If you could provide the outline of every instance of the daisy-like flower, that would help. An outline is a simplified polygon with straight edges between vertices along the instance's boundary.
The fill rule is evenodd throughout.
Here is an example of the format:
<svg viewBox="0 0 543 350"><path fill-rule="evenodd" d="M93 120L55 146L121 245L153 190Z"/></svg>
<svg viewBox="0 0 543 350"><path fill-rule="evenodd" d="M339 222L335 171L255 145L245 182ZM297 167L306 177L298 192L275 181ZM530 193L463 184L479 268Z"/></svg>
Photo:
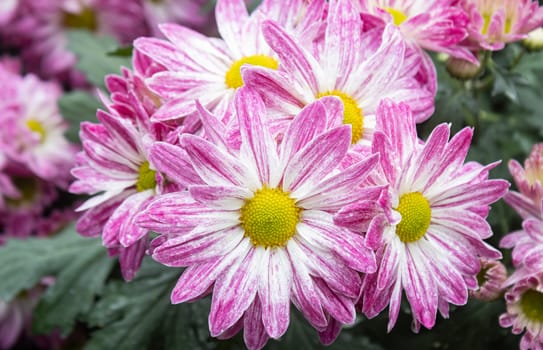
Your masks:
<svg viewBox="0 0 543 350"><path fill-rule="evenodd" d="M84 29L89 30L98 35L107 35L112 36L122 43L129 43L137 37L147 34L143 14L143 10L139 1L131 0L45 0L41 1L25 1L23 9L14 26L21 27L24 33L17 33L31 41L23 47L23 55L26 66L32 69L41 76L48 78L56 78L78 86L84 84L84 79L81 73L75 70L76 56L68 50L66 31L74 29ZM28 21L33 25L18 25Z"/></svg>
<svg viewBox="0 0 543 350"><path fill-rule="evenodd" d="M315 55L304 49L297 40L274 22L268 20L263 26L263 32L268 43L278 55L281 65L278 72L258 67L246 67L242 69L244 82L261 93L270 111L271 123L288 125L289 120L306 105L325 96L335 96L342 101L344 108L343 122L352 126L352 144L359 142L369 145L375 126L375 112L379 101L385 97L408 103L415 112L417 123L425 120L432 114L434 94L419 83L415 76L420 64L420 56L416 55L406 56L405 44L396 27L392 25L385 27L382 37L374 32L363 34L363 24L357 11L351 1L343 0L331 0L329 6L324 39L321 50Z"/></svg>
<svg viewBox="0 0 543 350"><path fill-rule="evenodd" d="M469 23L468 28L470 44L480 47L487 50L501 50L508 43L520 40L526 38L531 31L543 25L543 7L540 7L537 1L529 0L459 0L460 4L469 15Z"/></svg>
<svg viewBox="0 0 543 350"><path fill-rule="evenodd" d="M470 296L476 299L486 301L495 300L503 294L504 289L504 283L507 278L507 271L505 266L500 262L496 260L492 260L483 258L481 261L481 271L477 274L478 288L479 289L470 291Z"/></svg>
<svg viewBox="0 0 543 350"><path fill-rule="evenodd" d="M0 66L0 79L4 82L0 88L0 97L0 148L10 161L14 161L28 168L38 176L62 186L66 186L69 178L69 170L73 163L73 159L77 150L76 146L69 143L64 134L67 127L59 112L57 104L61 91L56 84L42 81L30 73L23 77L9 69Z"/></svg>
<svg viewBox="0 0 543 350"><path fill-rule="evenodd" d="M504 198L507 203L516 210L519 215L523 218L532 217L538 217L543 218L540 209L543 204L543 143L534 145L527 159L524 161L524 169L521 164L515 160L509 160L509 170L520 193L512 191L507 194Z"/></svg>
<svg viewBox="0 0 543 350"><path fill-rule="evenodd" d="M333 213L343 206L363 197L376 200L381 188L360 189L353 194L353 188L358 188L376 163L375 155L337 173L337 166L346 155L350 144L350 126L326 129L326 110L320 101L308 106L295 118L278 146L265 122L265 107L258 94L244 86L236 95L235 105L241 134L241 146L239 152L226 147L226 142L220 134L209 132L211 142L195 135L182 135L181 142L201 184L189 186L188 191L171 193L156 198L138 218L138 224L161 234L153 244L152 257L167 266L187 266L171 295L172 303L179 303L198 299L211 291L213 295L209 320L211 336L230 338L243 327L245 343L251 349L261 349L269 338L280 338L288 327L291 301L328 342L336 336L341 324L349 324L355 321L354 303L359 293L361 281L359 273L375 271L375 258L372 251L362 245L362 237L334 225ZM168 168L173 164L166 160L157 167ZM157 144L152 151L161 151L165 145ZM212 120L212 116L203 113L202 118Z"/></svg>
<svg viewBox="0 0 543 350"><path fill-rule="evenodd" d="M243 0L217 0L215 15L221 39L207 37L188 28L172 24L164 24L159 27L168 41L152 38L141 38L135 41L135 47L165 67L167 71L154 75L148 82L149 86L162 98L166 101L162 107L152 118L157 121L167 121L182 118L195 112L194 102L197 98L205 107L221 117L230 111L234 94L244 83L239 69L245 65L253 65L265 67L269 69L277 69L279 65L277 58L266 43L261 33L262 20L272 15L297 18L294 14L299 14L305 2L301 0L283 2L267 2L269 6L259 7L249 15ZM308 11L301 25L321 20L321 14L325 1L317 0L312 3L312 8L319 7L321 11ZM312 38L305 38L310 42ZM274 9L280 6L281 10Z"/></svg>
<svg viewBox="0 0 543 350"><path fill-rule="evenodd" d="M336 213L335 222L356 232L365 233L365 244L377 250L378 272L365 275L360 302L363 311L369 318L374 317L389 305L389 331L393 328L398 316L403 290L411 307L414 320L414 329L419 330L421 324L427 328L434 327L438 308L443 317L448 317L448 304L462 305L467 302L468 290L478 288L476 276L480 269L480 257L494 259L501 258L500 252L485 243L483 239L492 235L491 229L485 218L489 210L489 205L503 196L509 185L505 180L488 180L488 172L496 163L484 167L478 164L464 162L472 136L472 129L466 127L449 141L450 125L442 124L436 127L425 143L421 143L417 137L414 121L407 105L383 101L377 111L379 124L372 143L373 152L379 154L382 173L373 179L377 184L383 181L388 185L388 192L381 199L382 215L374 201L362 201L346 207Z"/></svg>
<svg viewBox="0 0 543 350"><path fill-rule="evenodd" d="M519 268L523 266L526 270L535 271L543 271L543 218L543 207L540 212L540 217L530 217L525 219L522 224L523 229L521 230L510 233L502 238L500 242L500 247L512 249L512 261L515 267Z"/></svg>
<svg viewBox="0 0 543 350"><path fill-rule="evenodd" d="M453 6L454 0L359 0L359 5L365 20L383 26L387 23L393 23L399 28L403 36L414 46L437 52L441 52L476 63L478 62L471 52L458 44L467 37L467 30L468 18L465 12L457 6Z"/></svg>
<svg viewBox="0 0 543 350"><path fill-rule="evenodd" d="M525 332L520 341L520 350L539 350L543 349L543 275L540 271L539 273L525 273L525 277L515 283L505 296L508 311L500 316L499 322L502 327L512 327L512 334L519 334Z"/></svg>

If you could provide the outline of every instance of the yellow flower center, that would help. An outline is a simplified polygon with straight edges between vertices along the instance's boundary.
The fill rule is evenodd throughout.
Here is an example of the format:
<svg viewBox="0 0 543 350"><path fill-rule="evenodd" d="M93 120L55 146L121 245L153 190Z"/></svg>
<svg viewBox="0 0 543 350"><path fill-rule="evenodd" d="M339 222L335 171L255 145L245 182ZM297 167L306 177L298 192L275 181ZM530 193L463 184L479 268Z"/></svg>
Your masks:
<svg viewBox="0 0 543 350"><path fill-rule="evenodd" d="M230 88L235 89L239 88L243 86L243 81L240 69L245 64L249 64L249 65L266 67L272 69L278 69L278 61L272 57L264 55L254 55L250 56L244 57L239 60L234 62L226 73L225 80L226 85Z"/></svg>
<svg viewBox="0 0 543 350"><path fill-rule="evenodd" d="M247 200L241 209L240 223L242 227L254 246L272 247L285 246L288 241L296 232L296 226L299 221L301 209L296 206L295 201L289 194L277 188L269 188L265 187L255 192L252 198Z"/></svg>
<svg viewBox="0 0 543 350"><path fill-rule="evenodd" d="M392 15L394 24L397 26L401 25L404 21L408 19L408 17L405 13L401 11L390 7L387 7L382 9Z"/></svg>
<svg viewBox="0 0 543 350"><path fill-rule="evenodd" d="M424 236L430 224L431 218L431 209L428 200L419 192L413 192L402 195L400 199L398 207L396 210L401 214L402 218L400 222L396 227L396 233L402 242L407 243L416 242Z"/></svg>
<svg viewBox="0 0 543 350"><path fill-rule="evenodd" d="M357 101L350 96L338 90L328 91L329 92L320 93L316 96L319 98L326 96L336 96L340 98L343 103L344 108L343 123L348 124L352 126L352 139L351 141L353 145L360 140L362 136L363 132L363 126L364 122L363 113L362 109L359 107Z"/></svg>
<svg viewBox="0 0 543 350"><path fill-rule="evenodd" d="M40 142L43 142L46 136L46 132L42 124L38 121L34 119L28 119L26 123L27 127L33 132L39 135L40 137Z"/></svg>
<svg viewBox="0 0 543 350"><path fill-rule="evenodd" d="M485 35L488 33L490 22L492 18L493 14L494 13L483 13L482 16L484 21L483 23L483 27L481 31L482 34ZM510 33L512 25L512 21L511 17L506 17L504 27L504 33L506 34Z"/></svg>
<svg viewBox="0 0 543 350"><path fill-rule="evenodd" d="M79 13L75 13L65 12L63 15L63 24L65 28L80 29L87 29L91 31L95 31L97 29L97 25L96 14L91 8L86 7Z"/></svg>
<svg viewBox="0 0 543 350"><path fill-rule="evenodd" d="M149 161L145 161L139 168L139 174L138 179L136 185L138 192L141 192L150 189L154 189L156 186L156 171L149 168Z"/></svg>
<svg viewBox="0 0 543 350"><path fill-rule="evenodd" d="M529 320L533 322L543 323L543 293L542 293L532 289L525 292L521 297L520 302L520 306L522 311Z"/></svg>

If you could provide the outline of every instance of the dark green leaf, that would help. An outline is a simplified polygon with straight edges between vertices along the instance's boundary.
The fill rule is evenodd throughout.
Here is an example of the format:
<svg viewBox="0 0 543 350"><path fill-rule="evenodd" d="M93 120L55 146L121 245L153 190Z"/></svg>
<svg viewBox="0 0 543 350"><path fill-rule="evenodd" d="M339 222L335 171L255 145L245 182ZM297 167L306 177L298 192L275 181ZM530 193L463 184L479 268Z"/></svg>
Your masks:
<svg viewBox="0 0 543 350"><path fill-rule="evenodd" d="M194 349L205 348L209 338L209 334L202 324L207 322L208 307L204 310L196 304L171 305L170 300L170 294L176 280L180 274L179 270L165 267L146 258L135 280L129 283L115 281L109 284L103 297L96 305L88 318L88 322L91 326L101 328L94 332L85 349L89 350L109 348L118 350L129 349L144 349L148 347L154 336L158 334L152 348L176 349L181 348Z"/></svg>
<svg viewBox="0 0 543 350"><path fill-rule="evenodd" d="M127 57L129 58L132 57L133 47L132 45L127 45L129 46L120 47L112 51L108 52L107 53L108 56Z"/></svg>
<svg viewBox="0 0 543 350"><path fill-rule="evenodd" d="M112 38L107 36L97 36L88 31L82 30L72 30L68 32L68 48L78 56L77 68L83 72L91 83L100 88L105 89L104 77L108 74L119 74L121 66L130 67L130 59L124 56L108 55L109 52L114 52L119 46L117 42Z"/></svg>

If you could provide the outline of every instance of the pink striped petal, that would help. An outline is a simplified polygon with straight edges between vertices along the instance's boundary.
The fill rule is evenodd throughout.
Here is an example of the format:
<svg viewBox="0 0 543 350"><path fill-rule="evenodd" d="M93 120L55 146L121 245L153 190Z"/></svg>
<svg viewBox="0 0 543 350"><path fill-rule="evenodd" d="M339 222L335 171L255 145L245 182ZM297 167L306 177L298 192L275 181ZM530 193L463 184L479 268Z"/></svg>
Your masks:
<svg viewBox="0 0 543 350"><path fill-rule="evenodd" d="M267 266L267 269L263 269L260 278L258 292L262 305L262 321L268 335L272 338L277 339L285 333L288 327L290 319L290 293L292 286L292 271L289 259L285 251L281 247L276 249L266 249L269 253L262 262L262 266Z"/></svg>
<svg viewBox="0 0 543 350"><path fill-rule="evenodd" d="M178 146L163 142L155 142L150 150L149 159L159 172L163 173L170 180L183 187L193 184L198 184L202 182L199 176L195 171L185 150Z"/></svg>
<svg viewBox="0 0 543 350"><path fill-rule="evenodd" d="M221 37L231 49L241 46L241 45L246 39L242 30L243 26L239 24L248 22L249 16L244 0L218 0L215 9L215 13L218 30ZM241 56L241 52L239 50L235 53Z"/></svg>
<svg viewBox="0 0 543 350"><path fill-rule="evenodd" d="M242 143L240 152L248 157L256 167L261 183L268 184L271 188L276 187L279 181L278 177L279 173L273 169L278 167L277 145L262 118L266 115L264 103L257 92L246 87L239 89L235 97L235 104L241 133Z"/></svg>
<svg viewBox="0 0 543 350"><path fill-rule="evenodd" d="M127 198L113 213L105 227L104 232L113 228L119 229L118 230L119 243L125 247L128 247L134 244L144 236L148 231L147 229L137 226L135 220L135 216L140 212L153 196L153 192L149 190L137 193Z"/></svg>
<svg viewBox="0 0 543 350"><path fill-rule="evenodd" d="M219 149L218 147L199 137L185 134L181 138L181 143L190 158L195 170L206 183L212 185L233 185L237 186L247 183L246 178L246 169L238 160L224 150Z"/></svg>
<svg viewBox="0 0 543 350"><path fill-rule="evenodd" d="M211 308L209 316L209 324L211 337L222 333L235 324L243 315L250 305L254 303L258 285L258 279L261 269L261 265L262 251L249 246L244 255L240 255L240 259L232 264L228 270L217 278L213 292Z"/></svg>
<svg viewBox="0 0 543 350"><path fill-rule="evenodd" d="M190 186L189 191L192 197L200 203L208 207L225 210L239 210L244 204L246 200L253 197L254 193L242 187L232 186L210 186L202 185L200 186Z"/></svg>
<svg viewBox="0 0 543 350"><path fill-rule="evenodd" d="M185 55L175 49L177 48L167 41L155 38L139 38L134 41L134 47L139 51L150 57L157 62L172 71L179 71L187 68L183 63Z"/></svg>
<svg viewBox="0 0 543 350"><path fill-rule="evenodd" d="M263 348L266 344L269 338L269 337L262 321L262 309L261 304L257 296L254 301L249 307L245 314L244 319L244 334L243 336L245 344L249 350L259 350Z"/></svg>
<svg viewBox="0 0 543 350"><path fill-rule="evenodd" d="M351 131L349 126L341 126L324 133L315 138L309 143L293 157L285 169L283 181L283 188L293 193L293 197L298 197L295 191L305 186L306 191L316 186L320 179L331 173L332 170L339 165L341 160L345 157L351 143Z"/></svg>
<svg viewBox="0 0 543 350"><path fill-rule="evenodd" d="M119 247L119 261L121 269L121 272L125 281L130 281L134 278L136 273L140 267L148 245L148 238L149 237L145 236L134 244L128 247Z"/></svg>

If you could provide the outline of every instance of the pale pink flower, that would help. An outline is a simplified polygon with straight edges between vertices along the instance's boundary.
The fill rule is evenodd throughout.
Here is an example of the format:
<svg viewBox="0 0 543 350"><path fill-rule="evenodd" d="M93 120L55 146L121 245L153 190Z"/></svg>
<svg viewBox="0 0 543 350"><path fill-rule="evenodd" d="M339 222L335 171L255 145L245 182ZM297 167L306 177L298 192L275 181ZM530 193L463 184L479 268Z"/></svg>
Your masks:
<svg viewBox="0 0 543 350"><path fill-rule="evenodd" d="M0 87L0 149L11 162L15 162L29 169L43 179L51 181L60 186L66 186L69 178L69 170L72 165L77 148L68 141L64 136L67 126L60 114L57 103L62 91L56 84L42 81L30 73L23 77L9 69L5 69L0 64L0 78L3 82Z"/></svg>
<svg viewBox="0 0 543 350"><path fill-rule="evenodd" d="M504 283L508 276L506 268L500 261L483 258L481 260L481 269L477 276L478 286L478 290L470 290L470 296L476 299L486 301L495 300L503 294L505 288Z"/></svg>
<svg viewBox="0 0 543 350"><path fill-rule="evenodd" d="M523 218L532 217L538 217L543 218L541 210L543 197L543 143L534 145L527 159L524 161L524 169L521 164L515 160L509 160L509 170L520 193L512 191L507 194L504 198L507 203L516 210L519 215Z"/></svg>
<svg viewBox="0 0 543 350"><path fill-rule="evenodd" d="M363 19L377 26L383 26L387 23L393 23L399 28L404 38L413 46L437 52L447 53L453 56L474 62L478 62L471 52L458 44L468 36L467 31L468 17L462 9L454 5L455 0L359 0L359 6L363 14Z"/></svg>
<svg viewBox="0 0 543 350"><path fill-rule="evenodd" d="M459 0L460 5L466 11L469 16L469 22L468 26L469 40L467 44L475 48L479 47L486 50L501 50L508 43L520 40L526 38L529 32L543 25L543 7L539 6L538 1L528 0Z"/></svg>
<svg viewBox="0 0 543 350"><path fill-rule="evenodd" d="M261 32L262 21L270 16L295 19L305 6L305 1L301 0L284 2L274 1L266 1L249 15L243 0L217 0L215 15L221 39L207 37L186 27L173 24L164 24L159 27L167 40L152 38L140 38L133 43L136 48L156 61L166 67L167 71L156 74L148 81L149 86L166 102L152 118L157 121L168 121L183 118L196 112L194 102L197 98L208 109L221 118L231 116L231 107L235 91L244 84L239 69L244 65L255 65L276 69L279 64L277 58L266 43ZM308 15L304 16L298 26L302 28L320 20L325 1L317 0L312 3L312 11L307 11ZM311 37L306 39L311 42Z"/></svg>
<svg viewBox="0 0 543 350"><path fill-rule="evenodd" d="M507 312L500 316L499 322L502 327L512 327L512 334L520 334L524 332L519 345L520 350L543 350L543 275L540 270L536 273L524 273L524 277L514 284L505 296Z"/></svg>
<svg viewBox="0 0 543 350"><path fill-rule="evenodd" d="M290 35L276 23L272 21L266 21L263 26L263 33L268 43L276 53L281 64L277 71L254 66L242 67L243 79L247 85L258 90L263 97L270 112L270 123L277 124L276 129L285 128L293 116L304 106L325 96L336 96L344 103L344 123L352 126L353 143L370 144L376 121L375 111L380 100L386 97L409 104L415 112L417 122L421 122L430 117L434 107L434 95L432 89L426 89L418 81L416 75L421 63L419 55L407 55L404 41L399 32L393 25L387 26L381 36L379 31L363 32L363 25L358 12L350 1L344 0L330 1L323 43L316 55L303 48L300 40Z"/></svg>
<svg viewBox="0 0 543 350"><path fill-rule="evenodd" d="M337 167L347 153L351 142L350 127L342 125L327 130L326 110L320 101L308 106L293 120L279 147L265 122L265 106L257 93L244 86L236 95L235 105L241 134L241 145L239 151L229 148L221 133L215 131L212 115L200 108L205 125L212 125L207 133L209 140L193 135L182 135L181 144L198 176L197 184L188 186L188 191L176 192L157 197L138 218L138 224L161 234L152 244L152 257L166 266L186 267L171 295L172 303L179 303L198 299L212 291L212 300L209 321L211 336L228 339L244 327L244 340L249 349L262 349L269 337L277 339L285 333L289 324L291 301L320 333L323 340L329 344L337 335L342 324L352 324L355 319L354 303L359 294L361 280L359 272L372 272L375 268L374 253L362 244L362 237L333 224L333 212L359 198L376 199L381 188L354 189L362 183L377 161L375 155L339 172ZM157 167L167 170L176 164L165 159ZM159 143L153 149L152 154L171 148Z"/></svg>
<svg viewBox="0 0 543 350"><path fill-rule="evenodd" d="M500 247L512 249L512 261L514 266L518 268L522 267L528 270L536 272L543 270L543 213L540 212L540 217L530 217L523 220L522 227L524 229L510 233L502 238L500 242Z"/></svg>
<svg viewBox="0 0 543 350"><path fill-rule="evenodd" d="M449 304L464 305L468 298L468 289L478 288L476 276L480 269L480 257L496 259L501 257L501 253L482 240L493 235L490 226L485 219L491 204L503 196L509 185L505 180L488 180L488 172L496 163L484 167L478 164L464 163L473 132L470 128L463 129L449 141L450 125L442 124L436 127L426 142L422 143L417 137L414 120L406 104L397 105L389 101L383 101L378 109L378 127L373 140L372 151L380 156L381 174L372 178L375 183L389 185L379 201L360 201L339 211L335 218L335 222L365 236L365 245L377 250L378 272L365 275L360 302L364 314L371 318L376 316L389 305L389 317L388 330L392 329L397 319L404 290L411 308L414 321L413 327L417 332L422 324L426 329L434 326L438 309L444 317L448 317Z"/></svg>

